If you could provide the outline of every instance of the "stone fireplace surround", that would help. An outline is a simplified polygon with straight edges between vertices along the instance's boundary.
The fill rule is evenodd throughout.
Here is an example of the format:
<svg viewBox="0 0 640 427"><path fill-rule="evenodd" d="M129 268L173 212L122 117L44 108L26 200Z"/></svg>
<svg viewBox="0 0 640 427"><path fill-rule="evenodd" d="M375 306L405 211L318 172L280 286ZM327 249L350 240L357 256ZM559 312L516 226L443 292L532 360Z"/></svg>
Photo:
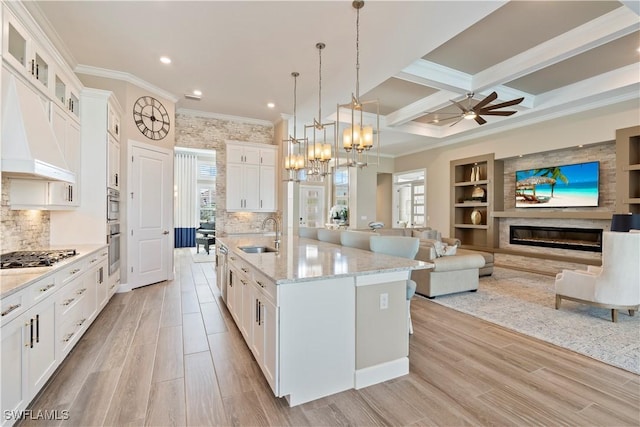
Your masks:
<svg viewBox="0 0 640 427"><path fill-rule="evenodd" d="M504 211L496 214L498 221L499 245L495 255L495 264L548 274L555 274L564 269L586 269L586 265L600 265L601 253L568 249L533 246L515 245L510 243L510 227L514 225L546 227L561 227L610 230L611 213L615 210L616 188L616 151L615 140L581 147L568 148L512 158L502 159L504 164ZM515 208L515 174L517 170L541 168L557 165L580 163L596 160L600 162L599 179L599 207L571 208Z"/></svg>

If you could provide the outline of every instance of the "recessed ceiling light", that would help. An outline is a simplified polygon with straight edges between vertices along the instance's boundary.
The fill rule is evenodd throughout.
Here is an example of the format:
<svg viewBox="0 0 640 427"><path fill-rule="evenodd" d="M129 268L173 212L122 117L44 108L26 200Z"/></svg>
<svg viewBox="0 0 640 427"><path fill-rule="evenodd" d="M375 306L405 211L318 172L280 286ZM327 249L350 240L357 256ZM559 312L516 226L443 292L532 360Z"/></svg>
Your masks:
<svg viewBox="0 0 640 427"><path fill-rule="evenodd" d="M276 105L272 102L269 102L267 105L267 107L273 109L275 106Z"/></svg>
<svg viewBox="0 0 640 427"><path fill-rule="evenodd" d="M166 56L162 56L161 58L160 56L160 61L164 64L170 64L172 62L170 58Z"/></svg>
<svg viewBox="0 0 640 427"><path fill-rule="evenodd" d="M193 93L193 95L197 96L201 96L202 94L203 93L199 90L194 90Z"/></svg>
<svg viewBox="0 0 640 427"><path fill-rule="evenodd" d="M579 144L581 145L578 145L579 148L583 148L583 144Z"/></svg>

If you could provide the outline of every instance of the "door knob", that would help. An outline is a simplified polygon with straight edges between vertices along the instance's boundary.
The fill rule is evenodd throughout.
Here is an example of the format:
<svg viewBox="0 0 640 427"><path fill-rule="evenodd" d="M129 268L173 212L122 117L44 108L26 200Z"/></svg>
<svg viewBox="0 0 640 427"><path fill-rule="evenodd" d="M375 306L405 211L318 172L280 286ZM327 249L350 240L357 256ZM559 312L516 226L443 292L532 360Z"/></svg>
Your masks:
<svg viewBox="0 0 640 427"><path fill-rule="evenodd" d="M170 232L166 230L164 231L163 232L164 235L168 235L169 233Z"/></svg>

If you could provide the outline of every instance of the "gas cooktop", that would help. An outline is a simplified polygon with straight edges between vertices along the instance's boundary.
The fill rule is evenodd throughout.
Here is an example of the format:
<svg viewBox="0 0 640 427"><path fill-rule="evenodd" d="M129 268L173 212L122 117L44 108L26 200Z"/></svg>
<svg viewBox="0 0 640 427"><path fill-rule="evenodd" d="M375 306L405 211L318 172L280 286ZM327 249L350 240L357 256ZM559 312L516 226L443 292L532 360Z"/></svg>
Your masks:
<svg viewBox="0 0 640 427"><path fill-rule="evenodd" d="M60 250L24 251L16 251L0 255L0 269L37 267L49 266L66 258L76 255L76 249L62 249Z"/></svg>

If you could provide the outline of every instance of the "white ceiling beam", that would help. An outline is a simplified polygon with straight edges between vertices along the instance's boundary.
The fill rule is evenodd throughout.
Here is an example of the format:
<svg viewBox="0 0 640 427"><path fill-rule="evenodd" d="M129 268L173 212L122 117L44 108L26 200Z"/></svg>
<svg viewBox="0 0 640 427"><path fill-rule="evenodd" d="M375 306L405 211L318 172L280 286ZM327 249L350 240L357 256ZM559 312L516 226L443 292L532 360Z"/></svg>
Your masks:
<svg viewBox="0 0 640 427"><path fill-rule="evenodd" d="M394 77L426 86L442 90L446 90L460 94L466 94L472 90L472 76L466 73L429 61L422 59L418 59L404 69Z"/></svg>
<svg viewBox="0 0 640 427"><path fill-rule="evenodd" d="M473 76L472 87L479 91L509 82L559 62L636 31L640 28L637 15L625 7L620 7L583 25L534 47L511 58L484 70Z"/></svg>
<svg viewBox="0 0 640 427"><path fill-rule="evenodd" d="M436 111L449 105L451 99L459 98L460 94L465 94L471 91L471 85L472 77L468 74L428 61L421 59L416 61L394 77L407 81L439 89L441 91L421 99L386 116L386 122L388 126L395 127L416 119L430 112ZM535 96L504 86L499 86L480 92L476 92L477 95L488 96L492 89L500 93L500 100L507 100L522 97L526 98L521 105L528 108L532 108Z"/></svg>
<svg viewBox="0 0 640 427"><path fill-rule="evenodd" d="M406 123L424 115L429 112L436 111L451 104L450 100L459 97L459 93L445 90L440 91L427 97L421 99L405 107L399 109L389 114L385 117L387 125L393 127Z"/></svg>

